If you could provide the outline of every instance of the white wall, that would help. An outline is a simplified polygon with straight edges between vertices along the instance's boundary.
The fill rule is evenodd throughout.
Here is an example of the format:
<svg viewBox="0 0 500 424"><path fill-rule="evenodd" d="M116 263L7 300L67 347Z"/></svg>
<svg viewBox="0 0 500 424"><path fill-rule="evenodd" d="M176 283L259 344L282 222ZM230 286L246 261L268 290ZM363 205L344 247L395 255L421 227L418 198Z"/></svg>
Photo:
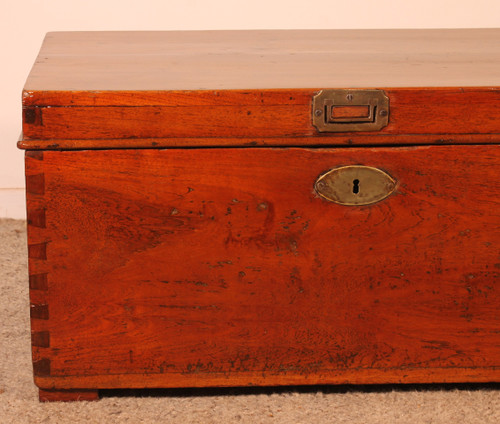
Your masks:
<svg viewBox="0 0 500 424"><path fill-rule="evenodd" d="M0 217L24 218L23 190L24 182L22 153L15 146L21 130L21 90L46 32L62 30L167 30L190 29L280 29L345 28L425 28L500 27L500 0L250 0L245 1L231 0L52 0L0 0L0 36L2 52L2 62L0 84L1 101L0 126Z"/></svg>

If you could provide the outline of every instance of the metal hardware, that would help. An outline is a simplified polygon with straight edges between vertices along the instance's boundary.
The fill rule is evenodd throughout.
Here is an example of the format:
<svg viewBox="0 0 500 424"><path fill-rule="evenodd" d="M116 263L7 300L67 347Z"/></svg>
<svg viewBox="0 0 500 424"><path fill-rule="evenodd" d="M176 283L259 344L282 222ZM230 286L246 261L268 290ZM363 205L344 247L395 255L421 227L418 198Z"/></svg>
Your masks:
<svg viewBox="0 0 500 424"><path fill-rule="evenodd" d="M322 175L317 179L314 187L317 193L323 198L329 201L343 205L369 205L381 201L393 193L396 187L396 181L388 174L380 169L367 166L357 165L352 165L332 169Z"/></svg>
<svg viewBox="0 0 500 424"><path fill-rule="evenodd" d="M313 111L312 115L313 125L321 132L339 132L372 131L380 130L388 124L389 112L389 99L385 94L383 90L353 90L340 89L336 90L321 90L313 99Z"/></svg>

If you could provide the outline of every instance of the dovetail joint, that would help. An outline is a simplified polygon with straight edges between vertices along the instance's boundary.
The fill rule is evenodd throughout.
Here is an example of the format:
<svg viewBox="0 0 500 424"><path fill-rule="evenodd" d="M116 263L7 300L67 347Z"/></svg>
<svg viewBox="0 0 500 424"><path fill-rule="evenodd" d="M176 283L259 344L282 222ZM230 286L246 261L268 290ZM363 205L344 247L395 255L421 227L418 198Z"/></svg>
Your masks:
<svg viewBox="0 0 500 424"><path fill-rule="evenodd" d="M33 274L29 276L29 285L30 289L35 290L41 290L45 291L48 290L48 282L47 273L43 273L41 274Z"/></svg>
<svg viewBox="0 0 500 424"><path fill-rule="evenodd" d="M39 150L27 150L25 153L25 157L31 159L42 161L44 156L43 151Z"/></svg>
<svg viewBox="0 0 500 424"><path fill-rule="evenodd" d="M28 245L28 257L31 259L35 259L46 260L47 258L46 250L47 242L46 242L41 243Z"/></svg>
<svg viewBox="0 0 500 424"><path fill-rule="evenodd" d="M45 376L49 376L50 374L51 363L50 359L46 358L42 358L42 359L33 362L33 367L34 375L40 377Z"/></svg>
<svg viewBox="0 0 500 424"><path fill-rule="evenodd" d="M27 194L37 195L41 195L45 194L45 176L42 172L41 174L27 175L26 178L26 190Z"/></svg>
<svg viewBox="0 0 500 424"><path fill-rule="evenodd" d="M31 305L30 306L30 317L33 319L48 320L49 318L49 311L48 306L47 304L43 304L37 305L33 304Z"/></svg>
<svg viewBox="0 0 500 424"><path fill-rule="evenodd" d="M40 228L46 228L46 218L45 209L39 209L35 210L28 210L27 215L27 221L28 225L29 225Z"/></svg>
<svg viewBox="0 0 500 424"><path fill-rule="evenodd" d="M31 107L27 107L23 108L23 118L24 124L37 125L42 125L42 111L40 107L33 106Z"/></svg>
<svg viewBox="0 0 500 424"><path fill-rule="evenodd" d="M37 347L47 348L50 347L50 339L49 332L47 331L41 331L37 332L32 332L31 336L32 346Z"/></svg>

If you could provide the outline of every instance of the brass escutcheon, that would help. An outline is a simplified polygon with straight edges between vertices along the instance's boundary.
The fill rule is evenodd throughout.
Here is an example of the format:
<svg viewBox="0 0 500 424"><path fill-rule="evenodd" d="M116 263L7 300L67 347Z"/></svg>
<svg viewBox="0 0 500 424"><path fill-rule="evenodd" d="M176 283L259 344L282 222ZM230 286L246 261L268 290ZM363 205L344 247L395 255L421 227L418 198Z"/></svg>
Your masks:
<svg viewBox="0 0 500 424"><path fill-rule="evenodd" d="M353 165L349 166L344 166L332 169L318 177L314 187L316 192L324 199L338 204L351 206L358 205L369 205L380 201L388 197L396 189L396 181L387 173L377 168L360 165Z"/></svg>

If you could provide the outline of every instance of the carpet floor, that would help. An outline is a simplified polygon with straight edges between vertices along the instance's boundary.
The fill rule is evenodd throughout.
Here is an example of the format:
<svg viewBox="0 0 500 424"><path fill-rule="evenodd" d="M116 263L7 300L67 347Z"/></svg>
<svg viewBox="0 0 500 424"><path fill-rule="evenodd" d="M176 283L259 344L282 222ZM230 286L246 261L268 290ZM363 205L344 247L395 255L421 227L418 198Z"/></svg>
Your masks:
<svg viewBox="0 0 500 424"><path fill-rule="evenodd" d="M350 423L397 423L500 424L500 384L344 386L324 386L281 388L161 390L139 391L104 391L99 402L39 403L36 388L33 383L30 353L29 311L27 270L26 225L24 221L0 219L0 319L2 323L0 345L0 423L218 423L291 423Z"/></svg>

